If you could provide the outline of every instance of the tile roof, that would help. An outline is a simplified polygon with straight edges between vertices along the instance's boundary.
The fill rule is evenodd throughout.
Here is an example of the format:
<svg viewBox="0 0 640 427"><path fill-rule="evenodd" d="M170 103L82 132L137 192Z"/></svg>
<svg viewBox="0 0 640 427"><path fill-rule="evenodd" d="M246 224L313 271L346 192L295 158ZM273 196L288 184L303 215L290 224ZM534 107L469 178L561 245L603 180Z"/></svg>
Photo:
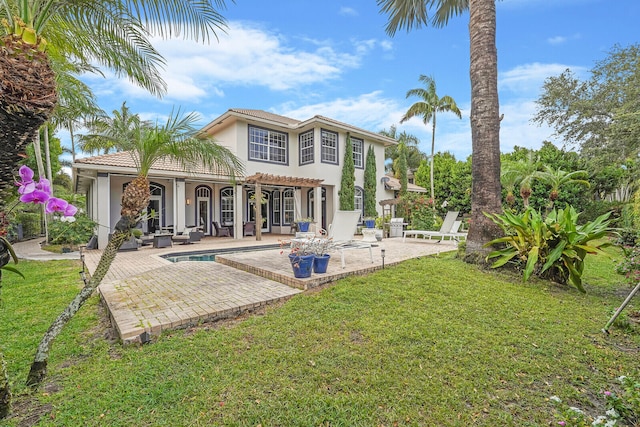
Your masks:
<svg viewBox="0 0 640 427"><path fill-rule="evenodd" d="M398 191L401 189L401 185L400 180L390 175L386 175L383 177L385 188L388 190ZM425 193L428 191L425 188L408 182L407 187L407 191Z"/></svg>
<svg viewBox="0 0 640 427"><path fill-rule="evenodd" d="M301 122L298 120L283 116L268 112L263 110L249 109L238 109L234 108L229 110L230 111L254 117L259 119L272 121L284 124L289 126L293 126L297 125Z"/></svg>
<svg viewBox="0 0 640 427"><path fill-rule="evenodd" d="M75 162L81 164L130 168L136 169L137 167L131 152L127 151L118 152L90 157L82 158L77 158ZM200 164L193 166L189 166L188 171L177 162L164 157L153 164L152 169L164 171L168 171L189 174L207 174L221 176L227 175L223 170L213 170L206 168Z"/></svg>

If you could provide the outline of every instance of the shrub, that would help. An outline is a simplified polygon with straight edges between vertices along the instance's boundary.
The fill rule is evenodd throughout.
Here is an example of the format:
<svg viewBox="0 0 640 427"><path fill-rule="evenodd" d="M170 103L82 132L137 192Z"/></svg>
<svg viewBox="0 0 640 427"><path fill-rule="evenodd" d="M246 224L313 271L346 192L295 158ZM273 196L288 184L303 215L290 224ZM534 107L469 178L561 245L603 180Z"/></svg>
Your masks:
<svg viewBox="0 0 640 427"><path fill-rule="evenodd" d="M624 275L630 283L634 284L640 282L640 246L634 246L632 247L623 247L625 257L616 267L616 271L620 274Z"/></svg>
<svg viewBox="0 0 640 427"><path fill-rule="evenodd" d="M613 227L624 227L623 222L623 211L625 207L625 203L621 202L595 201L586 205L580 214L579 223L583 224L587 222L595 220L598 217L606 213L610 213L610 219L611 217L610 226Z"/></svg>
<svg viewBox="0 0 640 427"><path fill-rule="evenodd" d="M567 206L566 209L552 210L544 220L540 213L531 208L526 209L521 216L506 211L502 214L484 214L503 229L506 235L490 242L486 245L505 245L507 246L491 252L487 258L498 258L492 266L496 268L510 263L523 271L523 281L527 280L533 275L560 283L569 283L584 293L581 279L586 255L601 252L601 248L608 246L609 242L589 246L590 241L600 239L609 232L609 213L605 213L594 220L583 225L577 225L578 215L573 207Z"/></svg>
<svg viewBox="0 0 640 427"><path fill-rule="evenodd" d="M67 244L74 245L88 242L88 241L94 233L95 226L96 224L86 215L77 214L75 222L53 221L49 224L49 239L51 244Z"/></svg>

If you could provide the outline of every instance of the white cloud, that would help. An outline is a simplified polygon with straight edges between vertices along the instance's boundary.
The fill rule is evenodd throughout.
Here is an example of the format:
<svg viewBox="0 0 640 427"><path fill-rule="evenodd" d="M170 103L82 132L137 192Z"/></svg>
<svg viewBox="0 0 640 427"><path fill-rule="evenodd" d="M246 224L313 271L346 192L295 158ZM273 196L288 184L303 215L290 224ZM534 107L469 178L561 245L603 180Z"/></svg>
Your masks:
<svg viewBox="0 0 640 427"><path fill-rule="evenodd" d="M359 15L357 11L353 8L349 7L341 7L339 11L339 14L343 16L347 16L352 17L357 16Z"/></svg>
<svg viewBox="0 0 640 427"><path fill-rule="evenodd" d="M547 42L552 45L556 45L565 43L567 41L567 37L561 36L554 36L556 37L551 37L547 39Z"/></svg>
<svg viewBox="0 0 640 427"><path fill-rule="evenodd" d="M535 96L536 97L546 78L553 76L558 76L568 68L572 69L575 72L582 72L583 67L574 67L563 64L553 64L531 63L518 66L510 70L499 72L499 90L509 92L520 95Z"/></svg>

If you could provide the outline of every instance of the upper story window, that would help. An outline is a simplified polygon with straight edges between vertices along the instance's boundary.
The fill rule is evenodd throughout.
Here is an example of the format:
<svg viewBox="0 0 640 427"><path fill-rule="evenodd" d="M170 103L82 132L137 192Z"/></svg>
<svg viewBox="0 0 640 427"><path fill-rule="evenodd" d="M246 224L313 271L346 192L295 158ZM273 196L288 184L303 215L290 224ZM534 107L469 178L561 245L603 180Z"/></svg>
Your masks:
<svg viewBox="0 0 640 427"><path fill-rule="evenodd" d="M338 133L322 129L321 132L321 162L327 163L338 164Z"/></svg>
<svg viewBox="0 0 640 427"><path fill-rule="evenodd" d="M361 139L351 137L353 152L354 166L357 168L364 168L364 141Z"/></svg>
<svg viewBox="0 0 640 427"><path fill-rule="evenodd" d="M283 164L287 164L288 135L284 133L249 125L249 160L260 161Z"/></svg>
<svg viewBox="0 0 640 427"><path fill-rule="evenodd" d="M300 163L301 165L313 163L314 161L314 130L309 131L299 135L299 143Z"/></svg>

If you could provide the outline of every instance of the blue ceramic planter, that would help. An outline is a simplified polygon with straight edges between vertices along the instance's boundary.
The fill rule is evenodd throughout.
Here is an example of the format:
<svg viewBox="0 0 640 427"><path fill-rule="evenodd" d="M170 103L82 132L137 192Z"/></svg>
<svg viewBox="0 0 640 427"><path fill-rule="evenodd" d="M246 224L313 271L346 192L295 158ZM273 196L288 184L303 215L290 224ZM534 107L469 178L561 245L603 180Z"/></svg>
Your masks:
<svg viewBox="0 0 640 427"><path fill-rule="evenodd" d="M300 232L308 232L310 223L308 222L298 222L297 224Z"/></svg>
<svg viewBox="0 0 640 427"><path fill-rule="evenodd" d="M289 254L289 257L294 274L294 278L307 278L311 276L314 260L315 256L313 254L309 255L303 255Z"/></svg>
<svg viewBox="0 0 640 427"><path fill-rule="evenodd" d="M315 255L313 265L313 272L321 274L326 273L330 257L329 253L323 255Z"/></svg>

